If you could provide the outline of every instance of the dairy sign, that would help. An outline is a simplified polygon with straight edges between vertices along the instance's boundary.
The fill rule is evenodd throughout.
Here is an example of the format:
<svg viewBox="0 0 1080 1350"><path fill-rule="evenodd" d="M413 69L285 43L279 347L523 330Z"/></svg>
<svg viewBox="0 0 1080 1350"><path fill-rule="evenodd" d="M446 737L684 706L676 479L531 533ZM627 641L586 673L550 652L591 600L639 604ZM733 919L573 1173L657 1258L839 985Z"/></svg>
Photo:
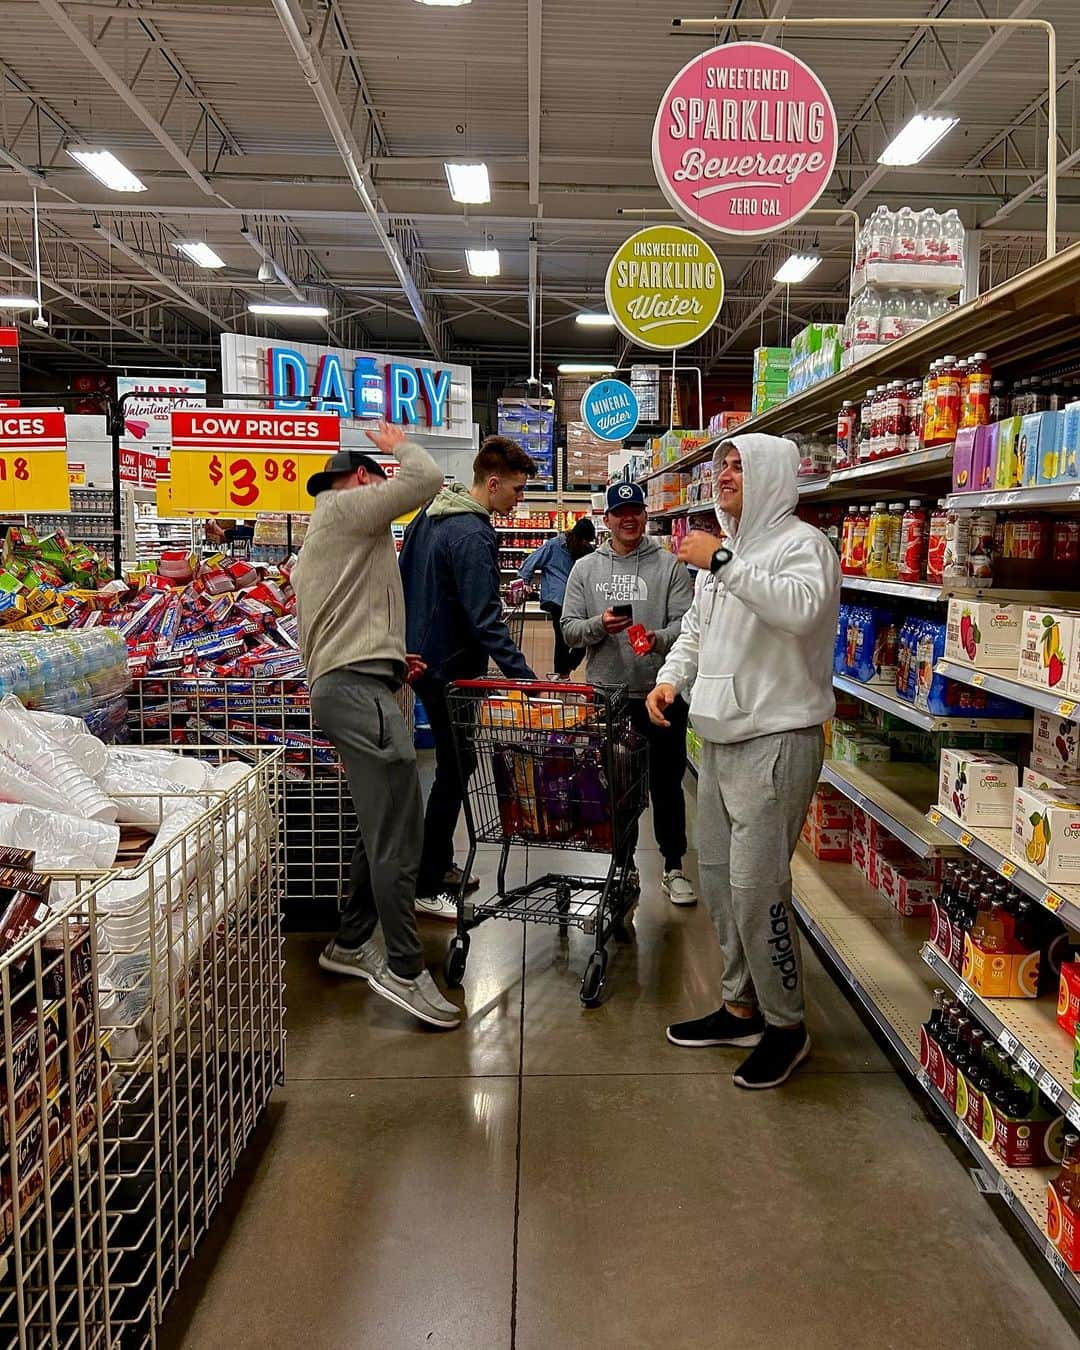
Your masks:
<svg viewBox="0 0 1080 1350"><path fill-rule="evenodd" d="M628 238L615 253L608 267L605 285L607 308L621 332L638 346L654 350L675 350L699 340L714 325L723 301L723 275L720 263L709 244L686 228L676 225L649 226Z"/></svg>
<svg viewBox="0 0 1080 1350"><path fill-rule="evenodd" d="M226 404L231 394L257 396L279 411L307 411L335 414L346 423L369 424L378 419L419 429L430 436L472 436L471 370L464 366L396 357L385 354L322 347L304 343L277 344L243 335L221 335L223 383Z"/></svg>
<svg viewBox="0 0 1080 1350"><path fill-rule="evenodd" d="M812 69L783 49L757 42L739 42L712 49L691 60L673 79L661 101L654 125L652 153L657 182L672 207L689 222L726 234L748 236L771 233L795 222L816 202L828 184L835 162L838 143L836 116L829 95Z"/></svg>

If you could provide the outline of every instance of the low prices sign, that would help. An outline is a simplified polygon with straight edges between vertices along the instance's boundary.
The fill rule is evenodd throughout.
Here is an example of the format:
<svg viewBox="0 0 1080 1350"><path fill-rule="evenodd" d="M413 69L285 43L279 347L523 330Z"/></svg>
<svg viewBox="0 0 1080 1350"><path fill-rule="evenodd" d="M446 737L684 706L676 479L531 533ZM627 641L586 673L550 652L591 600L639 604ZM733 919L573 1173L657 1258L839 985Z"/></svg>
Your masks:
<svg viewBox="0 0 1080 1350"><path fill-rule="evenodd" d="M709 244L681 225L657 225L640 230L628 238L615 253L608 268L605 284L606 305L620 331L638 346L654 350L672 350L689 345L704 336L715 323L723 302L724 282L720 263Z"/></svg>
<svg viewBox="0 0 1080 1350"><path fill-rule="evenodd" d="M205 410L176 412L172 416L172 448L168 494L173 510L250 516L261 512L310 510L313 504L304 487L309 476L340 448L340 421L337 415L268 411Z"/></svg>
<svg viewBox="0 0 1080 1350"><path fill-rule="evenodd" d="M838 142L836 116L829 95L813 70L781 48L757 42L736 42L701 53L679 71L662 98L654 124L652 154L657 183L673 208L689 222L726 234L746 236L769 234L795 222L816 202L827 185L835 164Z"/></svg>
<svg viewBox="0 0 1080 1350"><path fill-rule="evenodd" d="M0 413L0 513L44 511L68 511L70 507L65 414L61 411L41 411L23 410Z"/></svg>

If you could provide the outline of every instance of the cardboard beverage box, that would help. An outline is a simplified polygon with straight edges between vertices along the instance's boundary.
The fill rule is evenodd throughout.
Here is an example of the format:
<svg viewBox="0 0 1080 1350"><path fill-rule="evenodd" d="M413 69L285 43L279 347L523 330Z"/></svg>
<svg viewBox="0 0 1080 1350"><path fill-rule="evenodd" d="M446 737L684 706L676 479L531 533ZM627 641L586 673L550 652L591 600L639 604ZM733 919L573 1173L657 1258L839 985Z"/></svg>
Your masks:
<svg viewBox="0 0 1080 1350"><path fill-rule="evenodd" d="M1013 834L1011 848L1012 856L1023 860L1050 885L1080 883L1080 805L1034 789L1017 787L1014 794Z"/></svg>
<svg viewBox="0 0 1080 1350"><path fill-rule="evenodd" d="M1013 821L1013 795L1017 781L1017 765L992 752L946 748L941 751L938 801L941 806L963 822L990 828L1009 828Z"/></svg>
<svg viewBox="0 0 1080 1350"><path fill-rule="evenodd" d="M963 428L956 432L952 465L952 483L953 491L959 493L974 491L976 487L974 470L977 448L984 438L984 428L980 426Z"/></svg>
<svg viewBox="0 0 1080 1350"><path fill-rule="evenodd" d="M1035 480L1036 485L1048 485L1060 481L1063 457L1062 452L1064 425L1064 413L1060 411L1047 411L1042 414L1043 421L1039 441L1039 454Z"/></svg>
<svg viewBox="0 0 1080 1350"><path fill-rule="evenodd" d="M1057 1009L1057 1021L1068 1036L1076 1038L1080 1022L1080 961L1074 960L1061 963Z"/></svg>
<svg viewBox="0 0 1080 1350"><path fill-rule="evenodd" d="M985 998L1037 998L1038 992L1040 955L1039 951L1025 952L1014 952L987 951L975 943L969 931L964 936L963 962L961 972L963 979L976 993Z"/></svg>
<svg viewBox="0 0 1080 1350"><path fill-rule="evenodd" d="M983 670L1015 671L1018 661L1024 610L1022 605L1010 604L1000 605L992 602L954 598L949 600L944 653L946 660L972 664Z"/></svg>
<svg viewBox="0 0 1080 1350"><path fill-rule="evenodd" d="M1012 417L1003 420L997 424L997 457L993 487L997 490L1009 490L1020 486L1022 477L1021 465L1017 453L1021 427L1021 417Z"/></svg>
<svg viewBox="0 0 1080 1350"><path fill-rule="evenodd" d="M852 859L852 842L850 828L827 828L808 821L806 841L818 860L850 863Z"/></svg>
<svg viewBox="0 0 1080 1350"><path fill-rule="evenodd" d="M883 859L879 864L878 887L883 897L904 917L924 916L930 914L932 897L936 895L940 888L938 883L921 872L918 867Z"/></svg>
<svg viewBox="0 0 1080 1350"><path fill-rule="evenodd" d="M1033 754L1042 763L1051 763L1065 771L1070 771L1080 777L1080 726L1075 722L1050 713L1036 711L1033 720Z"/></svg>
<svg viewBox="0 0 1080 1350"><path fill-rule="evenodd" d="M1042 609L1038 610L1025 610L1016 677L1021 681L1042 689L1065 691L1066 675L1072 655L1074 638L1074 616L1067 611Z"/></svg>
<svg viewBox="0 0 1080 1350"><path fill-rule="evenodd" d="M1076 782L1068 783L1053 777L1042 768L1043 761L1036 759L1023 772L1021 786L1025 789L1035 790L1068 800L1074 794L1080 795L1080 783Z"/></svg>
<svg viewBox="0 0 1080 1350"><path fill-rule="evenodd" d="M1056 1177L1047 1184L1047 1223L1046 1228L1048 1240L1064 1261L1067 1268L1073 1272L1080 1272L1080 1209L1075 1208L1064 1195Z"/></svg>
<svg viewBox="0 0 1080 1350"><path fill-rule="evenodd" d="M983 435L976 443L972 465L972 478L973 490L982 492L993 489L997 471L998 449L998 423L992 423L981 428Z"/></svg>
<svg viewBox="0 0 1080 1350"><path fill-rule="evenodd" d="M1041 1167L1060 1162L1064 1135L1064 1117L1057 1115L1051 1115L1041 1110L1023 1118L1010 1117L993 1105L984 1095L983 1116L983 1141L991 1146L993 1153L1008 1167Z"/></svg>
<svg viewBox="0 0 1080 1350"><path fill-rule="evenodd" d="M1021 486L1035 486L1037 479L1040 448L1040 442L1044 413L1031 413L1021 416L1020 433L1016 451L1021 473Z"/></svg>

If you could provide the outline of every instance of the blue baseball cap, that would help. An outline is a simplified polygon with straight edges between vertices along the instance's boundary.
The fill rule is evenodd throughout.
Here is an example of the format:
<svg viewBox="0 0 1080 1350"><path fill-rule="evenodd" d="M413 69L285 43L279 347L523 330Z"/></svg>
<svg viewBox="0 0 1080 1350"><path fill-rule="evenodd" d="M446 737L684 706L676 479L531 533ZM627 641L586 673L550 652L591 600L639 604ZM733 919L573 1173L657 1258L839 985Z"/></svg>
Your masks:
<svg viewBox="0 0 1080 1350"><path fill-rule="evenodd" d="M641 485L637 483L622 481L609 485L606 492L605 512L611 512L623 507L629 507L644 509L646 505L645 493Z"/></svg>

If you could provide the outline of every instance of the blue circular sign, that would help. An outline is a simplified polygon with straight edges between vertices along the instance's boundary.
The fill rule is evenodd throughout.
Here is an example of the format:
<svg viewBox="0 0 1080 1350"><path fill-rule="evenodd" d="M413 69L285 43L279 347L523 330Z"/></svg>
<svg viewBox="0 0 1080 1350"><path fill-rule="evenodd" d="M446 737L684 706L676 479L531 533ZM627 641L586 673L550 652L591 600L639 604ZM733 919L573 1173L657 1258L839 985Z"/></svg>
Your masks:
<svg viewBox="0 0 1080 1350"><path fill-rule="evenodd" d="M606 441L621 441L633 431L639 421L639 406L637 396L628 384L615 379L606 378L590 386L582 397L581 408L582 418L593 434Z"/></svg>

